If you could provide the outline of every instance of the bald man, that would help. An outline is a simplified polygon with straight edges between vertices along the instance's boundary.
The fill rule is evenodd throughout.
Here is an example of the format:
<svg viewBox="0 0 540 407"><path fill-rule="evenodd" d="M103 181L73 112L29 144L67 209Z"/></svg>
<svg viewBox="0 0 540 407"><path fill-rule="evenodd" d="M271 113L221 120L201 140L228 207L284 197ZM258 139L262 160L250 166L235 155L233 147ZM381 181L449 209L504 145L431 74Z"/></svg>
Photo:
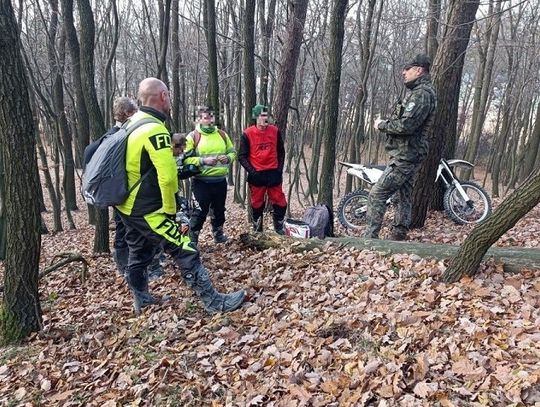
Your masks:
<svg viewBox="0 0 540 407"><path fill-rule="evenodd" d="M187 285L195 291L202 301L206 310L211 313L232 311L241 306L246 292L242 290L229 294L221 294L215 290L206 269L201 263L198 250L190 241L189 237L183 234L175 221L176 207L175 194L178 190L177 169L171 146L171 137L164 124L171 107L168 89L163 82L155 78L147 78L140 83L138 94L140 109L130 120L130 124L144 119L149 122L139 127L129 136L126 152L126 168L129 189L136 185L124 203L116 207L126 227L126 241L129 247L129 258L126 276L127 283L133 294L135 313L140 313L142 308L158 302L149 292L146 268L152 260L155 247L159 245L170 255L180 267L182 276Z"/></svg>

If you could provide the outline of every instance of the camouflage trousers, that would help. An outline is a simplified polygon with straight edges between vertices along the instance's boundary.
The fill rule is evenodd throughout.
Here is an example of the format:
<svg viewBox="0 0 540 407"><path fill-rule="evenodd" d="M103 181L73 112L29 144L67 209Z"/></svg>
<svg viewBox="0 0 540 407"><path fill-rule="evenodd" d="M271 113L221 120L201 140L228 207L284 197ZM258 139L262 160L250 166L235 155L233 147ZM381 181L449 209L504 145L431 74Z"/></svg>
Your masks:
<svg viewBox="0 0 540 407"><path fill-rule="evenodd" d="M402 162L389 164L384 171L381 177L372 188L369 195L367 213L366 215L367 225L364 236L370 238L378 238L382 225L387 206L388 199L392 198L392 203L395 207L394 221L392 225L393 231L405 235L409 228L411 221L412 191L420 163L404 163Z"/></svg>

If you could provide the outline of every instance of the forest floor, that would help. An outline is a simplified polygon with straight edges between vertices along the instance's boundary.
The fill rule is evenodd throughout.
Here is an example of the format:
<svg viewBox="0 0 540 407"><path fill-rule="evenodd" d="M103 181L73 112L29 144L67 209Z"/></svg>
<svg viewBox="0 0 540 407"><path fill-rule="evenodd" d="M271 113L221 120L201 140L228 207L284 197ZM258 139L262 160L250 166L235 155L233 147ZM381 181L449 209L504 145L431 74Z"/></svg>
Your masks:
<svg viewBox="0 0 540 407"><path fill-rule="evenodd" d="M90 263L88 280L80 280L81 263L73 263L46 276L39 285L43 312L43 330L21 345L0 349L0 406L32 405L145 406L350 406L463 406L540 405L540 270L530 270L517 274L503 274L501 265L484 263L478 275L451 285L437 282L445 267L442 262L411 255L385 255L363 250L330 248L297 254L288 247L258 252L242 246L238 236L248 230L244 208L232 202L230 189L225 231L232 238L226 244L214 245L206 224L200 245L203 263L208 267L215 285L224 292L246 287L250 298L241 309L229 314L209 316L181 279L174 265L168 260L164 277L151 283L151 291L158 296L169 295L172 299L163 305L148 307L139 318L133 315L131 297L110 256L92 256L93 228L87 225L86 207L74 213L77 229L43 236L41 267L46 267L58 252L80 252ZM441 213L431 213L424 228L410 232L411 241L460 244L473 227L455 225ZM540 247L540 205L497 242L498 246ZM293 214L301 218L302 208L293 202ZM50 212L45 219L52 229ZM0 282L4 269L0 262Z"/></svg>

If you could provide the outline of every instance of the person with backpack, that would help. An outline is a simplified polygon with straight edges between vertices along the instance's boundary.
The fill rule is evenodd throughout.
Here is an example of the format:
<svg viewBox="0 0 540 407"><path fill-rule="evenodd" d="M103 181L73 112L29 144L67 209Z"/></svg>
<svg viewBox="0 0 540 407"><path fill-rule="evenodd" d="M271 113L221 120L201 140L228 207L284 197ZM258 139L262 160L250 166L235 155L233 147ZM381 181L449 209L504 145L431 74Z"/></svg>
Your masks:
<svg viewBox="0 0 540 407"><path fill-rule="evenodd" d="M212 232L215 243L225 243L229 238L224 234L223 227L225 220L225 207L227 192L227 183L226 179L231 164L236 158L236 151L230 138L224 131L215 127L215 118L213 108L204 106L197 109L197 126L187 137L184 162L185 166L193 165L199 168L200 173L192 177L192 190L200 209L195 211L191 218L190 229L190 238L193 243L198 244L200 232L211 208L213 212L211 218Z"/></svg>
<svg viewBox="0 0 540 407"><path fill-rule="evenodd" d="M281 235L285 234L283 227L287 204L286 198L282 188L283 172L285 156L285 150L280 131L277 127L269 123L268 107L258 104L252 108L252 119L256 122L244 130L240 140L239 161L248 173L247 180L250 188L253 229L257 232L263 232L263 214L265 203L265 194L267 194L273 209L273 223L275 231Z"/></svg>
<svg viewBox="0 0 540 407"><path fill-rule="evenodd" d="M155 246L160 245L174 260L180 267L183 280L198 295L209 313L234 311L244 302L245 290L239 290L230 294L223 294L216 291L210 279L207 269L202 265L198 250L190 241L189 236L182 233L175 221L176 209L176 200L175 195L178 189L178 174L171 144L171 137L164 123L170 111L171 104L168 88L162 81L156 78L146 78L139 85L138 97L141 105L139 111L132 116L127 125L128 133L131 126L136 129L130 133L126 144L125 169L127 174L129 194L125 202L115 205L126 227L126 240L129 247L129 259L126 280L133 295L135 312L139 314L143 307L159 302L149 293L147 276L145 270L152 259Z"/></svg>
<svg viewBox="0 0 540 407"><path fill-rule="evenodd" d="M138 109L135 101L128 97L122 96L114 99L113 104L113 117L115 121L115 125L108 130L102 137L90 144L85 149L83 159L83 166L86 166L97 149L106 138L116 133L122 126ZM115 208L113 211L113 218L115 222L115 236L113 246L113 255L119 274L123 276L125 275L129 257L128 246L125 240L126 229L118 212ZM150 280L156 279L162 276L164 273L161 263L163 252L156 247L156 252L152 261L148 267L147 272Z"/></svg>

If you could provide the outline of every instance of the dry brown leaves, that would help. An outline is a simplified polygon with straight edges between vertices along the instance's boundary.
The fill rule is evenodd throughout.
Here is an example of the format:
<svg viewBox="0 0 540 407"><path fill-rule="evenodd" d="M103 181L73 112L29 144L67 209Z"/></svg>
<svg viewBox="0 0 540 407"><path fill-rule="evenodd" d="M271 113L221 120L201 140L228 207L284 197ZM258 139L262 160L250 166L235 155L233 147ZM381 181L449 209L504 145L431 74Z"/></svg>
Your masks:
<svg viewBox="0 0 540 407"><path fill-rule="evenodd" d="M90 279L82 286L75 263L51 274L40 284L44 315L44 329L22 346L2 349L0 356L0 405L34 405L145 406L149 405L216 406L431 406L532 405L540 402L540 270L516 275L504 275L496 265L486 263L478 277L447 286L436 281L444 267L442 263L407 255L382 256L372 252L347 249L292 254L287 248L257 252L241 247L236 237L246 229L242 209L230 203L226 228L233 240L217 247L210 243L208 230L203 234L202 255L216 285L225 292L247 286L251 299L239 311L226 315L208 316L170 264L165 277L151 284L152 293L173 297L168 303L147 309L139 319L133 316L129 294L110 257L91 257L93 229L87 226L83 211L75 215L79 230L43 237L42 266L59 251L81 251L90 262ZM430 215L427 228L412 233L413 240L434 242L461 241L471 229L454 225L440 214ZM500 240L499 244L538 247L538 208Z"/></svg>

